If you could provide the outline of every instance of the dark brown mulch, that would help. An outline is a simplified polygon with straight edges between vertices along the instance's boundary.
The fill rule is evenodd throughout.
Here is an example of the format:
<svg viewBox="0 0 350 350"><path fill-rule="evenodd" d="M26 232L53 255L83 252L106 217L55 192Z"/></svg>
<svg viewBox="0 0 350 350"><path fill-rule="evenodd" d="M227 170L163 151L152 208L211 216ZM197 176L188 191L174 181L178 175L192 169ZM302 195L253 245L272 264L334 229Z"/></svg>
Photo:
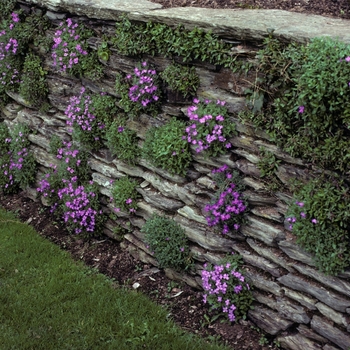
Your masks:
<svg viewBox="0 0 350 350"><path fill-rule="evenodd" d="M140 284L138 290L147 295L158 304L166 306L175 322L185 330L199 335L207 339L216 339L237 350L261 350L276 349L272 338L265 337L262 331L258 332L251 321L241 321L236 324L222 323L220 319L213 322L208 321L204 316L209 315L207 306L202 303L202 293L186 285L169 280L162 271L152 273L152 267L136 260L120 247L119 243L105 237L96 238L89 241L68 234L64 227L50 213L48 209L26 197L25 191L16 195L6 196L0 194L0 206L17 214L21 221L26 222L33 226L40 234L70 253L74 259L83 261L89 266L112 278L121 285L132 287L135 282ZM259 345L260 341L265 341L264 345Z"/></svg>
<svg viewBox="0 0 350 350"><path fill-rule="evenodd" d="M149 0L149 1L163 5L164 8L179 7L197 7L204 8L227 9L275 9L319 15L332 17L345 18L350 19L350 0Z"/></svg>

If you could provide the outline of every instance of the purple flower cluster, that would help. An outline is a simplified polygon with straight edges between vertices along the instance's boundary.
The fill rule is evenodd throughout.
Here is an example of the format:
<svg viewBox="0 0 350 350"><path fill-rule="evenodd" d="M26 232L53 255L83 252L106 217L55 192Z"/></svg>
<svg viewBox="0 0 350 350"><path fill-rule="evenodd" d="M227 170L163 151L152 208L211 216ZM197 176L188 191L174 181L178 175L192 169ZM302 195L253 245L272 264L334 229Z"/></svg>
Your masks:
<svg viewBox="0 0 350 350"><path fill-rule="evenodd" d="M134 72L134 76L128 74L125 79L132 84L129 85L133 85L129 89L129 97L132 102L139 103L144 109L153 102L157 102L159 100L159 96L157 93L158 88L156 85L156 71L153 69L147 69L147 62L142 62L142 69L135 67Z"/></svg>
<svg viewBox="0 0 350 350"><path fill-rule="evenodd" d="M223 143L227 149L232 147L231 143L227 142L227 140L224 134L224 127L225 117L222 115L214 115L210 114L198 115L198 104L201 103L198 99L194 99L195 105L189 107L187 111L190 120L190 124L185 130L187 135L182 137L189 143L195 146L195 151L199 153L210 148L213 143ZM225 101L217 100L216 104L220 106L225 106ZM213 103L209 100L204 100L206 105Z"/></svg>
<svg viewBox="0 0 350 350"><path fill-rule="evenodd" d="M87 55L85 44L80 41L80 36L77 32L78 25L76 22L74 25L72 21L69 17L65 22L61 22L55 34L53 39L54 43L52 49L53 66L58 66L61 72L65 72L69 69L72 69L74 65L78 64L81 57Z"/></svg>
<svg viewBox="0 0 350 350"><path fill-rule="evenodd" d="M245 277L240 272L236 271L230 263L225 263L227 264L213 266L205 264L202 273L202 284L205 292L203 295L203 302L211 305L213 309L218 309L227 314L230 321L232 322L236 320L235 311L237 307L232 300L234 298L234 294L240 294L242 291L251 289L245 281Z"/></svg>
<svg viewBox="0 0 350 350"><path fill-rule="evenodd" d="M291 216L287 218L287 222L289 223L289 229L291 230L293 229L293 225L298 221L297 217L293 216ZM300 211L299 216L300 214L300 219L307 219L307 215L305 211ZM296 201L295 203L300 209L304 207L305 203L303 202ZM317 224L318 222L319 221L315 218L313 218L310 220L312 224Z"/></svg>
<svg viewBox="0 0 350 350"><path fill-rule="evenodd" d="M234 183L229 183L225 190L220 193L217 199L213 204L209 204L205 206L204 210L210 213L210 216L206 217L207 222L209 226L214 226L218 225L222 226L222 233L227 234L232 227L236 231L241 227L238 223L237 217L244 212L247 208L241 194L234 190L236 186ZM215 169L211 172L216 173L223 173L228 180L232 178L232 174L228 170L228 166L224 164L221 168Z"/></svg>
<svg viewBox="0 0 350 350"><path fill-rule="evenodd" d="M8 30L3 29L0 33L0 70L3 72L0 76L0 84L4 85L11 84L19 83L20 82L18 77L19 73L16 68L12 68L11 63L7 59L12 55L16 55L18 52L18 42L16 38L12 37L11 33L16 25L20 20L18 14L13 12L11 15L12 18L10 22Z"/></svg>
<svg viewBox="0 0 350 350"><path fill-rule="evenodd" d="M95 126L100 129L104 129L105 125L101 122L96 122L96 116L90 112L91 107L89 107L92 102L91 97L85 93L85 89L86 88L82 87L79 96L74 96L70 98L70 103L66 109L64 113L68 116L67 125L72 126L76 123L80 127L82 131L89 132L94 132ZM96 135L95 138L96 141L100 139L100 137Z"/></svg>

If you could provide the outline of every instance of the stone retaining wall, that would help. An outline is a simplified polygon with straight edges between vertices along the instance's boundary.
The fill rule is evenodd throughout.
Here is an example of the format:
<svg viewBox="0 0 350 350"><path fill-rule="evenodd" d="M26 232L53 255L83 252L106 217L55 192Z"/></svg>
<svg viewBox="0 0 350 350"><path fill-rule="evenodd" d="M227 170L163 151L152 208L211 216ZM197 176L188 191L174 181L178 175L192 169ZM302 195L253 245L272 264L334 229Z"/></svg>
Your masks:
<svg viewBox="0 0 350 350"><path fill-rule="evenodd" d="M233 119L236 123L239 134L229 140L234 146L228 154L214 159L206 159L194 153L194 162L185 177L174 176L142 160L135 166L128 165L112 156L107 148L91 154L90 165L93 172L93 178L101 187L101 193L106 196L105 211L112 210L107 200L110 196L110 181L128 175L138 179L141 184L138 190L142 198L138 204L136 215L130 216L122 212L116 221L108 220L104 233L113 239L118 237L112 232L116 223L130 229L121 245L141 261L158 266L146 246L140 228L153 213L165 214L183 226L191 243L191 250L195 258L197 274L182 275L170 269L166 269L166 274L171 278L184 281L195 288L201 289L200 271L205 261L216 263L228 252L236 251L243 256L246 272L254 284L255 309L249 312L249 318L269 334L274 335L284 349L348 349L350 345L350 270L336 277L326 276L315 269L311 256L296 245L295 238L285 227L285 215L291 195L288 190L272 193L266 189L266 184L262 181L257 164L260 160L259 147L263 146L280 160L277 173L279 180L284 184L294 177L307 180L310 174L304 161L293 158L273 145L263 131ZM121 13L127 13L131 20L144 21L152 20L173 26L181 22L189 29L197 26L206 30L210 29L232 44L232 51L249 60L253 58L268 28L274 28L276 36L284 40L294 40L303 42L314 36L329 35L350 42L349 21L271 10L216 10L185 8L161 10L160 5L138 0L136 10L131 1L116 0L112 1L54 0L29 0L20 2L25 8L34 5L42 7L55 26L64 18L78 18L101 32L114 33L114 22ZM138 60L113 53L105 67L106 79L101 83L94 83L85 79L76 79L61 75L52 69L51 58L47 53L45 65L48 70L49 100L53 108L46 114L27 107L18 95L11 93L13 101L1 111L2 117L10 127L15 123L24 123L38 133L30 135L31 147L40 166L37 180L50 164L58 161L47 152L50 136L56 134L65 139L70 137L64 112L71 96L78 94L83 85L95 92L104 90L115 97L114 82L117 71L132 72ZM232 233L224 237L207 226L203 209L214 193L215 188L211 175L211 170L224 164L240 172L248 189L244 193L248 199L251 210L248 216L248 222L239 233ZM244 105L243 90L250 85L248 76L243 78L229 70L201 62L193 62L201 82L197 95L203 98L226 100L230 113L241 110ZM173 116L183 116L188 104L169 101L162 106L162 111L156 119L144 114L127 126L135 131L142 141L147 130L151 125L161 125ZM161 71L172 61L162 57L144 57ZM95 50L100 38L90 38L89 44ZM28 188L28 195L36 197L36 190Z"/></svg>

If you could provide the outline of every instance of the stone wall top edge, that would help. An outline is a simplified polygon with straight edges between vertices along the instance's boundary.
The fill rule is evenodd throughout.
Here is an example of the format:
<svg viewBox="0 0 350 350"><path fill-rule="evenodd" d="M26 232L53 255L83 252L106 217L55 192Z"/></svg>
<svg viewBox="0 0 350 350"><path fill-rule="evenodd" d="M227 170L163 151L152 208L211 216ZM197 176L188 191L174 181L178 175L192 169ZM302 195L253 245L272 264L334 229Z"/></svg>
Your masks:
<svg viewBox="0 0 350 350"><path fill-rule="evenodd" d="M273 29L275 36L285 41L292 41L305 42L316 36L328 36L350 43L350 33L347 29L350 25L350 20L325 17L317 15L298 13L280 10L244 9L211 9L191 7L186 7L163 9L161 5L145 0L138 0L136 4L128 0L21 0L21 2L38 5L53 11L65 11L91 18L106 20L117 20L122 13L126 13L131 20L160 22L173 26L182 23L189 29L196 26L205 30L211 30L217 35L245 40L255 40L260 41L268 35L268 31Z"/></svg>

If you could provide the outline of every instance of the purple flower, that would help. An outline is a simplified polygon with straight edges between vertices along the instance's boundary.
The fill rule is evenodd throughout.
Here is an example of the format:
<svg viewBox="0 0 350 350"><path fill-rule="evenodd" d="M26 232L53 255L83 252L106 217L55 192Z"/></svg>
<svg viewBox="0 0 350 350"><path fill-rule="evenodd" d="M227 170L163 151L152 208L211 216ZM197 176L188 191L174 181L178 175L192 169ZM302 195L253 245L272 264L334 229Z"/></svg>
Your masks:
<svg viewBox="0 0 350 350"><path fill-rule="evenodd" d="M304 113L304 111L305 107L303 106L299 106L298 111L298 113L302 113L300 114Z"/></svg>
<svg viewBox="0 0 350 350"><path fill-rule="evenodd" d="M317 224L319 222L314 218L310 221L314 224Z"/></svg>

